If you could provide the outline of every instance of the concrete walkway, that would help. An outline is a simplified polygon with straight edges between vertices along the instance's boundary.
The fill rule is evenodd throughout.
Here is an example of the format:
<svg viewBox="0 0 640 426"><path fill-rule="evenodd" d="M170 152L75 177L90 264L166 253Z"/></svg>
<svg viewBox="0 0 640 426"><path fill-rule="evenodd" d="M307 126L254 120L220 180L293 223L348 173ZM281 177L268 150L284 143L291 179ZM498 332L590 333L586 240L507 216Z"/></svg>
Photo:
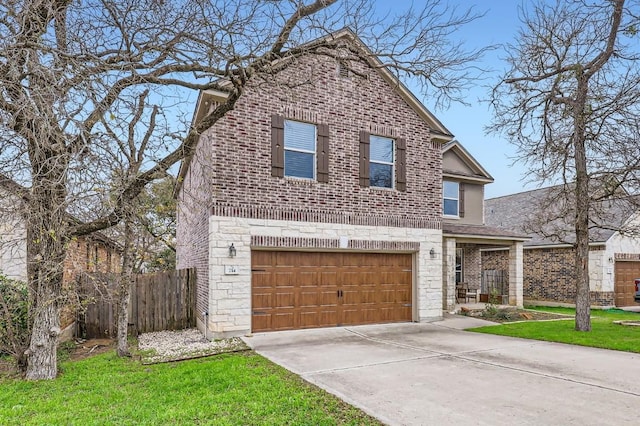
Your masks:
<svg viewBox="0 0 640 426"><path fill-rule="evenodd" d="M639 423L640 397L640 356L635 354L465 332L461 329L487 324L484 320L448 315L444 321L427 324L411 323L263 333L243 338L257 352L390 425L541 425L635 425Z"/></svg>

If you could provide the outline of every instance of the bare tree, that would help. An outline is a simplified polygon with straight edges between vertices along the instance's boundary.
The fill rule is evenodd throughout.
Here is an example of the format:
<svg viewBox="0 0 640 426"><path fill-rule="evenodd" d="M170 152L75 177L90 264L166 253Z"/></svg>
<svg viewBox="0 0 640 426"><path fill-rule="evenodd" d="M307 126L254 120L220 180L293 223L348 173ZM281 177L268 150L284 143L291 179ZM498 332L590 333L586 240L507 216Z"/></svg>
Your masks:
<svg viewBox="0 0 640 426"><path fill-rule="evenodd" d="M479 57L480 51L464 51L449 37L459 27L478 17L472 12L454 10L434 0L421 9L382 16L368 0L296 0L274 1L242 0L209 1L193 0L166 1L152 0L25 0L0 3L0 119L2 123L0 157L3 174L29 188L27 199L28 282L33 302L33 323L26 378L47 380L56 376L56 342L60 331L59 314L63 291L62 276L66 247L70 239L115 225L125 217L128 206L148 183L163 176L169 167L194 151L200 134L231 110L250 82L273 77L302 55L336 56L334 31L347 26L367 43L374 55L355 49L341 51L341 61L364 60L371 66L387 66L402 78L414 76L434 101L440 104L463 99L463 92L474 76L469 64ZM109 161L109 157L98 160L96 149L107 131L103 122L117 118L122 104L131 103L146 89L163 108L178 107L185 94L182 89L195 91L211 89L228 93L227 99L181 133L176 131L171 145L140 160L139 171L114 185L107 174L92 182L79 178L87 172L87 161ZM107 211L100 210L82 223L69 223L66 212L82 210L82 204L100 191L109 193L112 203Z"/></svg>
<svg viewBox="0 0 640 426"><path fill-rule="evenodd" d="M538 219L546 224L546 231L560 239L558 225L569 223L573 228L575 255L576 303L576 331L589 331L591 327L588 264L589 227L607 226L607 220L599 216L598 202L616 194L622 185L637 190L640 158L638 125L640 121L640 68L638 62L640 51L637 47L638 2L621 0L594 2L583 0L570 1L540 2L523 11L521 18L523 26L514 44L507 47L509 69L503 79L494 89L492 96L495 118L490 130L503 134L519 148L519 159L530 167L535 180L562 182L565 186L548 201L554 208L544 209L547 217Z"/></svg>

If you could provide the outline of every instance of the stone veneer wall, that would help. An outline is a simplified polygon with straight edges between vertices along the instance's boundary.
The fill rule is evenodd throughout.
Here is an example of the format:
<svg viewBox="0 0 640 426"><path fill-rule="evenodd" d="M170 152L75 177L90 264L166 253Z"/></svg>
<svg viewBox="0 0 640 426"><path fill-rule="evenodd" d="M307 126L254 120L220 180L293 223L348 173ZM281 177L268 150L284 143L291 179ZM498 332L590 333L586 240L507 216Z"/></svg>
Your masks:
<svg viewBox="0 0 640 426"><path fill-rule="evenodd" d="M442 292L441 245L442 235L440 229L425 229L394 227L354 225L335 223L307 222L221 216L211 216L209 220L210 237L209 260L210 275L208 337L214 338L245 334L251 330L251 250L257 248L270 249L330 250L408 252L415 253L413 306L415 322L442 319ZM238 274L225 275L225 266L237 266ZM232 242L238 253L233 259L228 256L228 247ZM431 248L436 251L434 259L430 254Z"/></svg>

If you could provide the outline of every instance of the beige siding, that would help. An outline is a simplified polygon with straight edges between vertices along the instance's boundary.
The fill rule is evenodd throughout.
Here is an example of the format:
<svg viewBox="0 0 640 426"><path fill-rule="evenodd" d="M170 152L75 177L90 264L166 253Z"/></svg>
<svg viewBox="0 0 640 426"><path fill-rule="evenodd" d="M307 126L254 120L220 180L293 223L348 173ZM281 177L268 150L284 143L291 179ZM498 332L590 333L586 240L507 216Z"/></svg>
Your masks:
<svg viewBox="0 0 640 426"><path fill-rule="evenodd" d="M471 169L465 162L461 160L459 156L455 152L450 151L443 153L443 171L459 174L466 175L471 175L475 174L475 170Z"/></svg>
<svg viewBox="0 0 640 426"><path fill-rule="evenodd" d="M464 182L464 217L454 218L446 217L442 220L450 223L474 225L484 225L484 219L483 209L484 201L484 185L468 183ZM450 179L451 181L455 181L455 179Z"/></svg>

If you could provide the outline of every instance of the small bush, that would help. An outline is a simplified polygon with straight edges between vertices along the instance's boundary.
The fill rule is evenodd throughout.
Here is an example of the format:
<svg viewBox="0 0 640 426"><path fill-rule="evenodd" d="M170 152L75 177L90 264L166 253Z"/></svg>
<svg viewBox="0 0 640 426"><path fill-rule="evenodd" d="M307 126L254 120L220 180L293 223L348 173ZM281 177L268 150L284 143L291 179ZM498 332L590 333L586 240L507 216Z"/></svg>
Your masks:
<svg viewBox="0 0 640 426"><path fill-rule="evenodd" d="M29 340L28 299L27 285L23 282L10 279L0 273L0 354L13 356L16 360L19 366L22 364L25 350L27 349Z"/></svg>

